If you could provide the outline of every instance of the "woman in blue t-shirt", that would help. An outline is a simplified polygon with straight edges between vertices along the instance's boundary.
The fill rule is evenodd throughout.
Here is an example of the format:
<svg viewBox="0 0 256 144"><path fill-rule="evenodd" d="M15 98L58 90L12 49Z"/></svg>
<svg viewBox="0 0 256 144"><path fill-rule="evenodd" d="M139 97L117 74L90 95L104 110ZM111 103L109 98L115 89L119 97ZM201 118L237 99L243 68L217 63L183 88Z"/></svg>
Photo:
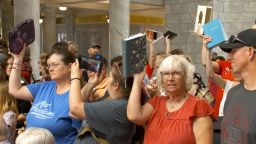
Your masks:
<svg viewBox="0 0 256 144"><path fill-rule="evenodd" d="M14 62L12 68L9 84L9 92L14 96L19 99L25 100L33 102L32 106L27 116L27 127L36 127L45 128L51 131L54 137L57 144L73 144L75 140L77 133L77 129L80 128L80 121L72 119L69 115L69 105L68 100L70 85L70 78L71 64L75 61L75 57L71 53L66 50L57 50L49 54L47 58L47 68L51 77L51 81L44 82L32 84L25 86L21 86L20 82L21 68L26 47L24 44L23 50L18 54L13 54L14 58Z"/></svg>

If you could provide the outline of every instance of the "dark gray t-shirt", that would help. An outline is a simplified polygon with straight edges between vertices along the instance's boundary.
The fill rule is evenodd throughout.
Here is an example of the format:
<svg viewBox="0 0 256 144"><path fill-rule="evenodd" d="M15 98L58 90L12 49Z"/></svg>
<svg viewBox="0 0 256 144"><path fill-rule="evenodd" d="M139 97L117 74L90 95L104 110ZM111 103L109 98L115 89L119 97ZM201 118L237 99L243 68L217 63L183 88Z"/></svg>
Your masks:
<svg viewBox="0 0 256 144"><path fill-rule="evenodd" d="M127 115L127 100L125 99L106 99L104 100L99 102L87 103L85 104L86 122L92 130L94 130L98 136L106 138L111 144L131 144L133 136L134 136L135 132L135 125L128 120ZM93 139L93 138L89 136L83 140L83 143L96 143Z"/></svg>
<svg viewBox="0 0 256 144"><path fill-rule="evenodd" d="M256 142L256 90L249 91L244 88L243 84L239 84L231 89L230 90L227 95L227 97L224 108L224 116L221 125L221 143L224 144L255 144Z"/></svg>

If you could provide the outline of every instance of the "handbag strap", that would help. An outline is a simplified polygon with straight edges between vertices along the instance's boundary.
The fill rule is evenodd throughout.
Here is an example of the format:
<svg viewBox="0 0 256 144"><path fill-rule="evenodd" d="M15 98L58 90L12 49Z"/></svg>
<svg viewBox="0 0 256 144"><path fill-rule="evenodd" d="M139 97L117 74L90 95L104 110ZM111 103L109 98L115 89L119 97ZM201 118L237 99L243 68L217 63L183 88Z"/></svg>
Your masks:
<svg viewBox="0 0 256 144"><path fill-rule="evenodd" d="M80 138L83 136L88 135L88 134L92 136L96 141L98 144L109 144L109 143L106 139L98 137L96 135L93 130L90 130L92 129L88 126L84 126L86 127L83 127L81 131L79 132L77 137Z"/></svg>

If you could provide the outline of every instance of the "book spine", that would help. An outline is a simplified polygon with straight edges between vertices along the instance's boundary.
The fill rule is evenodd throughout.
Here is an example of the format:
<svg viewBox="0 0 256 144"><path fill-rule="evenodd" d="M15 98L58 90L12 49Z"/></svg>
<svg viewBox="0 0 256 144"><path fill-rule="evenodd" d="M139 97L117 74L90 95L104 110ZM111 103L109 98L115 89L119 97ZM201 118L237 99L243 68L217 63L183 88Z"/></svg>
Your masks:
<svg viewBox="0 0 256 144"><path fill-rule="evenodd" d="M126 46L127 41L122 40L122 52L123 66L123 75L126 79L127 77L127 64L128 66L127 62L127 58L126 55L127 57L126 52L126 48L127 44Z"/></svg>

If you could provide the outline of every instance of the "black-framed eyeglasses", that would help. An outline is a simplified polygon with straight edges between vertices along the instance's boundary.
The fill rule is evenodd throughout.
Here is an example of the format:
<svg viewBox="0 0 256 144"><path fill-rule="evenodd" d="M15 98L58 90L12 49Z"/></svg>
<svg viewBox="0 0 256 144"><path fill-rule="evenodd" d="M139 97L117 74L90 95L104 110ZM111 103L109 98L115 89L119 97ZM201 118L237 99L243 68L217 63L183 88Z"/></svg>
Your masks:
<svg viewBox="0 0 256 144"><path fill-rule="evenodd" d="M178 71L171 72L167 71L163 72L161 72L161 76L166 79L170 77L170 75L174 78L180 78L180 77L182 74L182 72Z"/></svg>
<svg viewBox="0 0 256 144"><path fill-rule="evenodd" d="M228 41L230 43L231 43L239 42L245 45L246 46L247 46L249 45L245 43L247 42L245 42L237 37L238 36L232 35L231 35Z"/></svg>

